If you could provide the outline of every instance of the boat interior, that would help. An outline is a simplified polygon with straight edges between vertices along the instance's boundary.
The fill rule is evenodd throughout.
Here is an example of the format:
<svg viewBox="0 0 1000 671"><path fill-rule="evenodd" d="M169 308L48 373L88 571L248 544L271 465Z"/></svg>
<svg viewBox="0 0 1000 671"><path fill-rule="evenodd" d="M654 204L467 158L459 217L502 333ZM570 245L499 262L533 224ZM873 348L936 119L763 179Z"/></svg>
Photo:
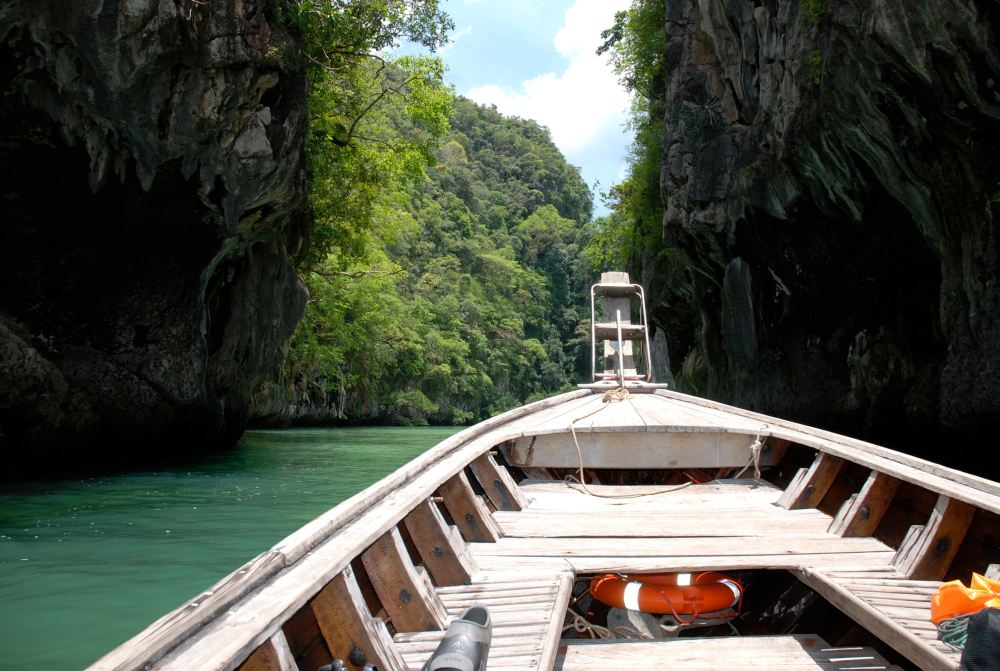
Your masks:
<svg viewBox="0 0 1000 671"><path fill-rule="evenodd" d="M338 657L351 668L420 669L442 638L448 622L472 605L487 605L494 623L488 669L660 668L674 661L696 669L726 668L877 669L958 669L959 654L940 641L929 617L929 600L941 581L995 571L1000 527L1000 491L995 483L859 441L662 389L634 390L624 399L610 400L600 390L582 389L511 411L458 434L283 540L98 662L93 668L218 669L312 671ZM739 613L720 621L632 629L609 626L613 609L593 599L587 587L597 574L719 571L743 584Z"/></svg>

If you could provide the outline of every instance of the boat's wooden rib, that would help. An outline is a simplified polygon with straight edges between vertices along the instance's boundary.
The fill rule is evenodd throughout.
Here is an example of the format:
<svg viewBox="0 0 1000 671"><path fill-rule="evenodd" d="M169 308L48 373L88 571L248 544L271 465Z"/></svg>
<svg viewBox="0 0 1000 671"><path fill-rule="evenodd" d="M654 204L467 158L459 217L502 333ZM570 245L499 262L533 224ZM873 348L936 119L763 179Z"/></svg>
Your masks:
<svg viewBox="0 0 1000 671"><path fill-rule="evenodd" d="M844 460L840 458L824 452L818 452L812 464L808 469L800 469L796 474L777 503L787 509L816 508L829 490L844 464Z"/></svg>
<svg viewBox="0 0 1000 671"><path fill-rule="evenodd" d="M519 489L506 468L501 468L490 453L484 453L472 461L468 466L480 484L496 510L507 511L517 511L526 506Z"/></svg>
<svg viewBox="0 0 1000 671"><path fill-rule="evenodd" d="M352 570L349 568L339 574L318 593L310 605L329 650L334 655L346 659L357 650L362 652L364 658L382 668L399 668L400 659L391 641L388 630L382 620L372 617L366 605ZM198 661L197 656L188 656L187 661L194 663ZM207 649L204 653L211 661L211 652ZM163 668L171 668L172 663L167 663ZM192 668L203 668L199 665Z"/></svg>
<svg viewBox="0 0 1000 671"><path fill-rule="evenodd" d="M435 504L429 499L425 499L404 518L404 524L417 549L423 563L433 577L435 584L445 586L449 585L468 584L477 568L457 528L448 525Z"/></svg>
<svg viewBox="0 0 1000 671"><path fill-rule="evenodd" d="M904 542L905 548L901 547L894 563L903 574L910 578L925 579L940 579L944 577L964 538L976 509L968 504L940 495L926 525L916 528L910 542Z"/></svg>
<svg viewBox="0 0 1000 671"><path fill-rule="evenodd" d="M887 510L899 486L899 480L884 473L872 470L862 488L845 502L830 526L830 532L843 536L868 536L874 533Z"/></svg>
<svg viewBox="0 0 1000 671"><path fill-rule="evenodd" d="M373 543L362 555L361 559L373 586L394 627L399 631L424 631L430 629L441 629L446 623L447 617L444 607L431 587L414 566L404 545L399 531L395 527Z"/></svg>
<svg viewBox="0 0 1000 671"><path fill-rule="evenodd" d="M283 632L279 631L255 651L241 667L239 671L300 671L296 662Z"/></svg>
<svg viewBox="0 0 1000 671"><path fill-rule="evenodd" d="M934 634L928 626L928 602L916 603L911 607L878 605L853 590L850 585L841 581L838 573L814 568L805 568L796 572L801 580L861 625L883 640L925 671L952 671L958 667L959 654L946 645L926 634ZM902 590L910 589L915 581L908 580L906 576L897 574L894 578L883 578L884 586L893 586ZM922 588L933 584L923 581L918 583Z"/></svg>
<svg viewBox="0 0 1000 671"><path fill-rule="evenodd" d="M832 646L815 635L685 639L666 641L618 641L614 642L566 641L560 650L556 671L605 671L609 669L628 669L632 671L657 671L674 668L690 671L717 671L721 668L731 671L827 671L870 670L901 671L900 667L890 664L872 648L853 646Z"/></svg>
<svg viewBox="0 0 1000 671"><path fill-rule="evenodd" d="M440 491L444 504L466 542L493 542L499 537L499 531L489 511L483 502L475 493L464 471L459 471L440 486Z"/></svg>

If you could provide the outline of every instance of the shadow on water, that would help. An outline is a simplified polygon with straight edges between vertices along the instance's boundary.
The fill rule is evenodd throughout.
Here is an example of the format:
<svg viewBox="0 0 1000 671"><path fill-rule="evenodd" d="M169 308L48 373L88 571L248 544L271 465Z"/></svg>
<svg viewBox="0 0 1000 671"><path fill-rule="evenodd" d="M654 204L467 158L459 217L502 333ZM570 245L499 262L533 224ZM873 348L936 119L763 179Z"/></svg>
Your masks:
<svg viewBox="0 0 1000 671"><path fill-rule="evenodd" d="M0 484L0 669L74 669L83 667L322 512L373 483L459 429L452 427L364 427L329 429L294 429L248 432L235 449L155 470L87 478Z"/></svg>

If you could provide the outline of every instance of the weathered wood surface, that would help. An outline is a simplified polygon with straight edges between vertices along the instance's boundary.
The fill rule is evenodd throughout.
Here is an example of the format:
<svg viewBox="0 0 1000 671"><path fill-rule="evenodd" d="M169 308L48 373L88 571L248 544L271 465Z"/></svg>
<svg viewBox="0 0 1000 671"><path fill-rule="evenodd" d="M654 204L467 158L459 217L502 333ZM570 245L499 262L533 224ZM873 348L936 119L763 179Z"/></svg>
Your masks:
<svg viewBox="0 0 1000 671"><path fill-rule="evenodd" d="M844 538L828 532L830 517L814 509L788 510L774 505L783 491L748 479L694 485L661 494L663 487L595 486L591 489L605 496L642 493L652 494L634 498L608 498L591 496L560 482L525 481L520 486L529 505L519 513L494 513L505 536L493 544L476 546L471 549L479 565L514 569L537 562L541 557L565 561L578 571L622 570L639 571L758 568L794 568L804 566L890 570L894 550L873 538Z"/></svg>
<svg viewBox="0 0 1000 671"><path fill-rule="evenodd" d="M404 523L417 549L423 563L430 573L436 585L442 586L468 584L476 570L476 565L457 529L448 525L435 504L430 499L426 499L405 517Z"/></svg>
<svg viewBox="0 0 1000 671"><path fill-rule="evenodd" d="M751 458L750 446L755 439L752 435L716 432L617 432L614 426L605 426L606 431L576 431L581 452L577 452L572 434L560 433L548 434L518 439L507 453L508 460L512 465L552 468L578 468L582 454L584 467L603 469L651 469L744 467ZM766 453L761 460L761 465L770 466L777 462L777 453Z"/></svg>
<svg viewBox="0 0 1000 671"><path fill-rule="evenodd" d="M239 671L299 671L293 655L283 632L279 631L266 642L259 647L240 667Z"/></svg>
<svg viewBox="0 0 1000 671"><path fill-rule="evenodd" d="M715 508L734 508L771 510L783 491L767 482L743 479L717 481L676 489L660 494L666 488L662 485L619 486L615 485L587 485L596 497L562 481L542 480L524 480L519 485L528 503L527 511L543 510L564 511L615 510L624 506L630 510L668 511L676 515L680 509L685 514L692 509ZM782 509L773 511L783 516L804 514L808 511L789 511ZM629 498L613 498L624 494Z"/></svg>
<svg viewBox="0 0 1000 671"><path fill-rule="evenodd" d="M856 573L847 573L834 569L824 570L813 568L806 568L796 572L800 580L815 590L832 604L925 671L953 671L958 668L960 655L936 638L936 630L929 620L929 597L941 583L934 581L909 580L899 573L873 577L861 577ZM915 599L885 598L887 588L895 595L906 593L925 595L927 600Z"/></svg>
<svg viewBox="0 0 1000 671"><path fill-rule="evenodd" d="M356 648L364 654L365 659L382 669L400 669L403 663L394 647L384 622L372 617L366 605L352 570L348 568L322 589L310 603L320 630L332 654L346 660ZM191 665L188 669L203 668Z"/></svg>
<svg viewBox="0 0 1000 671"><path fill-rule="evenodd" d="M926 525L914 527L904 540L897 554L895 562L901 573L911 578L922 579L943 579L963 540L975 513L975 508L968 504L940 495Z"/></svg>
<svg viewBox="0 0 1000 671"><path fill-rule="evenodd" d="M900 484L899 480L886 474L872 471L859 492L853 495L844 503L830 527L831 532L843 536L868 536L873 534L877 528Z"/></svg>
<svg viewBox="0 0 1000 671"><path fill-rule="evenodd" d="M480 572L472 585L440 588L437 593L447 609L450 618L457 618L471 605L483 605L488 607L492 619L493 635L488 661L488 669L547 670L551 668L557 651L562 622L572 588L572 575L565 568L553 570L543 564L517 573ZM446 632L398 634L393 639L408 669L418 670L437 646Z"/></svg>
<svg viewBox="0 0 1000 671"><path fill-rule="evenodd" d="M635 393L626 400L605 402L601 393L588 398L579 399L562 407L539 413L523 422L525 436L568 432L571 423L577 432L603 431L608 432L729 432L754 436L758 430L766 429L766 423L746 419L667 399L658 395L646 393Z"/></svg>
<svg viewBox="0 0 1000 671"><path fill-rule="evenodd" d="M564 482L523 482L521 488L529 505L519 513L495 512L495 517L504 535L510 537L573 537L592 536L612 538L677 537L800 536L826 538L830 517L814 509L791 511L773 505L782 492L770 484L743 481L717 481L665 492L663 486L637 486L629 487L590 485L589 489L603 496L619 496L646 493L651 495L632 498L605 498L592 496Z"/></svg>
<svg viewBox="0 0 1000 671"><path fill-rule="evenodd" d="M844 459L823 452L819 452L809 469L800 469L778 501L778 505L789 509L816 508L829 490L844 464Z"/></svg>
<svg viewBox="0 0 1000 671"><path fill-rule="evenodd" d="M229 593L201 617L193 617L179 609L97 662L95 669L139 669L174 648L163 664L174 663L184 669L183 651L190 651L202 669L230 669L244 659L363 549L401 520L419 501L429 497L441 484L482 453L523 431L518 421L532 413L594 394L583 389L512 410L453 436L369 488L325 513L275 546L268 556L274 564L268 577L255 580L249 587ZM246 615L263 611L252 628L241 621ZM264 590L258 588L273 576ZM230 579L243 578L238 571ZM146 645L153 638L156 645Z"/></svg>
<svg viewBox="0 0 1000 671"><path fill-rule="evenodd" d="M472 488L464 471L459 471L440 486L439 490L444 500L444 504L466 542L494 542L499 536L499 531L488 509Z"/></svg>
<svg viewBox="0 0 1000 671"><path fill-rule="evenodd" d="M521 495L520 490L507 469L500 467L491 453L485 453L473 460L468 466L484 490L496 510L509 511L520 511L526 504Z"/></svg>
<svg viewBox="0 0 1000 671"><path fill-rule="evenodd" d="M900 671L898 666L891 665L875 651L866 647L833 647L816 636L795 635L789 636L723 637L677 639L668 641L620 641L608 642L586 641L564 641L554 671L606 671L610 669L628 669L632 671L660 671L664 669L681 669L688 671L765 671L845 671L858 669Z"/></svg>
<svg viewBox="0 0 1000 671"><path fill-rule="evenodd" d="M577 390L511 410L456 434L393 473L315 519L181 607L162 617L142 632L100 659L90 669L119 670L143 668L180 645L193 646L192 636L196 631L210 639L216 632L228 639L213 657L222 669L241 660L277 630L281 622L298 609L361 550L394 525L418 502L429 496L444 481L479 455L505 440L523 435L525 418L532 424L536 413L569 405L595 395L591 390ZM257 631L243 625L234 632L223 622L233 617L232 608L274 577L293 568L312 579L288 578L282 584L284 588L294 585L286 604L266 597L269 611L275 613L273 620L269 620L270 631ZM328 563L316 571L317 560L308 560L302 569L294 566L310 552L326 542L335 532L342 535L341 541L321 554ZM221 660L227 653L239 657L235 662ZM366 515L364 523L358 524L361 515Z"/></svg>
<svg viewBox="0 0 1000 671"><path fill-rule="evenodd" d="M619 570L650 571L662 570L820 567L889 569L895 551L874 538L844 538L828 532L830 518L815 510L792 511L773 505L782 491L747 480L692 485L675 491L636 498L596 498L561 483L524 482L521 487L530 505L519 513L494 513L505 535L495 543L472 546L471 551L481 566L525 567L543 557L566 561L577 571ZM660 491L664 488L596 486L594 490L606 495Z"/></svg>
<svg viewBox="0 0 1000 671"><path fill-rule="evenodd" d="M375 590L393 625L399 631L423 631L442 628L447 620L445 610L431 587L417 571L410 558L398 529L394 528L373 543L360 557Z"/></svg>

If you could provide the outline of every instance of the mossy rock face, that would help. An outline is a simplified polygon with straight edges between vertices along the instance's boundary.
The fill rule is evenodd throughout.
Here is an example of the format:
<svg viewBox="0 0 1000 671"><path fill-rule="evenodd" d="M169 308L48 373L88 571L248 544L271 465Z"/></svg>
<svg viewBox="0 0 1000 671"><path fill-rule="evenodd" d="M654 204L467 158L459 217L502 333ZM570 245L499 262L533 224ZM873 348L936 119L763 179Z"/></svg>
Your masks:
<svg viewBox="0 0 1000 671"><path fill-rule="evenodd" d="M249 393L280 364L282 348L303 309L305 294L289 261L302 245L304 78L284 57L294 52L292 38L282 30L271 1L233 3L83 2L8 2L0 16L0 79L5 95L0 106L0 173L6 212L0 235L0 346L13 354L0 365L0 448L14 461L54 468L231 444L242 431Z"/></svg>
<svg viewBox="0 0 1000 671"><path fill-rule="evenodd" d="M994 37L1000 14L972 0L912 4L900 2L877 8L863 2L744 3L716 1L671 3L666 50L670 63L666 93L667 122L661 188L664 209L663 248L673 252L634 259L638 273L657 287L655 321L664 325L681 387L685 378L680 362L700 361L690 387L715 398L919 450L921 445L966 444L985 437L1000 418L1000 210L997 206L1000 162L990 138L1000 136L1000 57ZM690 119L679 111L712 100L724 119L718 132L689 133ZM949 458L959 466L973 463L974 456L954 450Z"/></svg>

